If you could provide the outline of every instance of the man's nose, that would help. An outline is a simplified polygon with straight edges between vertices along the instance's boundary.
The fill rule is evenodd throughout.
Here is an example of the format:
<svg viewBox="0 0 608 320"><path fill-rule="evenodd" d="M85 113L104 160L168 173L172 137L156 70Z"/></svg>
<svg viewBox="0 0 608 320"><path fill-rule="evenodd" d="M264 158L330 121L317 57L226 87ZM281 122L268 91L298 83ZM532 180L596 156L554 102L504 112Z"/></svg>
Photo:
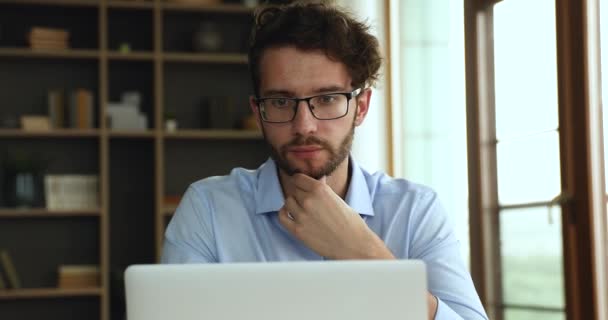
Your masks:
<svg viewBox="0 0 608 320"><path fill-rule="evenodd" d="M292 122L292 130L294 134L300 134L305 136L316 132L317 128L317 123L318 119L315 118L311 111L307 102L305 101L299 101L298 107L295 117Z"/></svg>

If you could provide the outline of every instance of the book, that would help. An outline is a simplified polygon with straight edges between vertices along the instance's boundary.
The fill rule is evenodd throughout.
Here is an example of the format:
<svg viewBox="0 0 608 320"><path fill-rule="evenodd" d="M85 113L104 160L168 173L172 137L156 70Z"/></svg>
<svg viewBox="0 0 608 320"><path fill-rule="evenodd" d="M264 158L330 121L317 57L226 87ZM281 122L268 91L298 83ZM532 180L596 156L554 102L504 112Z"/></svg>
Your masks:
<svg viewBox="0 0 608 320"><path fill-rule="evenodd" d="M77 89L71 93L70 97L69 116L69 124L71 128L88 129L93 128L94 125L93 94L90 90L84 89Z"/></svg>
<svg viewBox="0 0 608 320"><path fill-rule="evenodd" d="M1 263L0 265L0 290L7 289L7 285L4 279L4 274L3 269Z"/></svg>
<svg viewBox="0 0 608 320"><path fill-rule="evenodd" d="M42 27L36 26L38 27L32 27L26 37L31 49L67 49L69 46L69 33L67 30L54 28Z"/></svg>
<svg viewBox="0 0 608 320"><path fill-rule="evenodd" d="M46 116L26 115L22 115L20 121L21 119L21 128L25 131L49 131L51 127L50 121L48 117Z"/></svg>
<svg viewBox="0 0 608 320"><path fill-rule="evenodd" d="M48 112L51 124L51 127L55 129L60 128L64 128L66 121L65 122L66 117L65 108L66 110L65 99L65 94L63 90L49 90L47 95L48 97Z"/></svg>
<svg viewBox="0 0 608 320"><path fill-rule="evenodd" d="M33 40L31 41L30 42L30 48L35 49L66 49L70 46L65 42L50 41L44 40Z"/></svg>
<svg viewBox="0 0 608 320"><path fill-rule="evenodd" d="M95 209L99 207L98 190L99 179L97 175L45 175L44 179L46 207L49 210L64 210Z"/></svg>
<svg viewBox="0 0 608 320"><path fill-rule="evenodd" d="M31 38L37 38L49 40L62 41L68 41L70 33L64 29L44 27L38 26L33 26L30 30L28 37Z"/></svg>
<svg viewBox="0 0 608 320"><path fill-rule="evenodd" d="M100 283L100 268L95 265L60 265L58 272L59 277L58 282L58 287L63 288L84 288L99 287Z"/></svg>
<svg viewBox="0 0 608 320"><path fill-rule="evenodd" d="M2 250L0 253L0 262L4 271L5 271L10 288L15 289L21 289L21 282L11 257L7 250Z"/></svg>

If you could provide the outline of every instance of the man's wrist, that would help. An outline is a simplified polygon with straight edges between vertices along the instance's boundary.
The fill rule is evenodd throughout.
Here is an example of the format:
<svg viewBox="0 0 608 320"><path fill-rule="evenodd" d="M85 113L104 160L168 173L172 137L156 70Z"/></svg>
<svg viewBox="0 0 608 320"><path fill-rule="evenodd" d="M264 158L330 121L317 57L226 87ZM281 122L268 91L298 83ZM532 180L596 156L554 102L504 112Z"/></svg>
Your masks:
<svg viewBox="0 0 608 320"><path fill-rule="evenodd" d="M371 237L367 241L358 248L363 249L359 252L354 254L350 259L379 260L391 260L396 258L392 253L386 246L384 242L374 233L370 229Z"/></svg>
<svg viewBox="0 0 608 320"><path fill-rule="evenodd" d="M435 319L438 307L438 301L437 297L427 292L428 317L428 319L431 320Z"/></svg>

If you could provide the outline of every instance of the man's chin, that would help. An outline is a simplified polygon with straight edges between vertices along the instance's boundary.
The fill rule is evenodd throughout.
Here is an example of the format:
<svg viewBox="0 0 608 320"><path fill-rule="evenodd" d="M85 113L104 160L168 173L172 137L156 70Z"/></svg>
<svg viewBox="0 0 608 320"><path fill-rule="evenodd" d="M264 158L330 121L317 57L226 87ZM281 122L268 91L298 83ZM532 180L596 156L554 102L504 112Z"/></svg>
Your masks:
<svg viewBox="0 0 608 320"><path fill-rule="evenodd" d="M301 164L289 162L289 169L287 174L291 176L297 173L304 174L315 179L319 179L325 175L326 168L326 164L317 165L315 164Z"/></svg>

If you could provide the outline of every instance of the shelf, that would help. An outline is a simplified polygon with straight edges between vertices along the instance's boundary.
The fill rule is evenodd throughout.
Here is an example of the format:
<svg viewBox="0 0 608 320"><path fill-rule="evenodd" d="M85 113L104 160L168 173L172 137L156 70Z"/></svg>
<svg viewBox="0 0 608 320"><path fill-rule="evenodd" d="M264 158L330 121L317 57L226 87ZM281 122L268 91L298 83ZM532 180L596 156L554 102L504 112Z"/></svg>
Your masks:
<svg viewBox="0 0 608 320"><path fill-rule="evenodd" d="M110 60L125 60L146 61L150 61L154 60L154 53L150 52L135 51L127 53L123 53L115 51L110 51L107 55Z"/></svg>
<svg viewBox="0 0 608 320"><path fill-rule="evenodd" d="M195 4L181 3L161 2L161 8L167 11L198 11L220 13L250 14L252 14L255 8L250 8L242 5L234 4L209 5Z"/></svg>
<svg viewBox="0 0 608 320"><path fill-rule="evenodd" d="M254 168L267 158L262 131L232 129L249 112L244 104L251 93L246 43L253 20L254 9L243 5L241 1L224 1L219 5L196 5L200 1L146 0L0 0L3 36L0 48L0 79L12 86L1 94L7 127L0 129L0 152L21 150L49 159L45 173L95 174L98 178L98 208L87 210L47 210L42 203L39 208L23 209L0 207L0 239L10 245L7 249L18 254L32 248L50 248L53 254L25 257L15 254L15 261L22 277L33 281L23 289L0 289L0 315L0 320L19 313L19 319L30 320L48 317L47 309L35 307L41 303L54 311L53 318L110 319L124 317L124 306L113 302L107 284L113 281L114 271L141 261L159 261L164 229L175 212L183 192L190 184L203 178L226 173L234 167ZM48 91L53 90L70 90L81 87L94 92L94 128L84 130L73 128L51 129L47 131L26 131L17 126L9 128L22 115L48 115ZM56 279L46 277L67 261L96 263L100 269L100 288L70 289L54 288ZM111 129L106 116L107 104L122 100L124 92L141 93L140 113L146 116L147 126L140 130ZM70 48L50 50L30 49L25 36L35 24L70 31ZM192 40L202 21L208 20L216 24L222 35L221 49L214 51L196 51ZM214 122L216 118L204 114L203 99L232 97L221 101L231 108ZM168 110L175 114L180 126L175 133L165 130L165 114ZM69 105L66 94L63 105Z"/></svg>
<svg viewBox="0 0 608 320"><path fill-rule="evenodd" d="M163 56L164 60L168 62L189 62L217 64L241 64L246 65L248 61L248 58L246 54L224 53L209 54L207 53L165 53Z"/></svg>
<svg viewBox="0 0 608 320"><path fill-rule="evenodd" d="M100 209L86 209L54 210L48 210L44 208L26 208L22 209L14 208L0 208L0 218L32 218L65 217L93 217L100 216Z"/></svg>
<svg viewBox="0 0 608 320"><path fill-rule="evenodd" d="M165 205L163 209L163 210L162 214L166 216L172 216L175 212L176 208L177 210L177 205Z"/></svg>
<svg viewBox="0 0 608 320"><path fill-rule="evenodd" d="M55 129L48 131L25 131L21 129L0 129L0 138L4 137L13 138L90 138L99 137L100 133L98 129Z"/></svg>
<svg viewBox="0 0 608 320"><path fill-rule="evenodd" d="M112 138L143 138L141 139L150 138L154 138L156 133L152 130L140 131L116 130L113 130L109 129L109 136Z"/></svg>
<svg viewBox="0 0 608 320"><path fill-rule="evenodd" d="M78 6L83 7L96 7L100 4L98 0L0 0L0 4L11 4L46 5L46 6L53 5Z"/></svg>
<svg viewBox="0 0 608 320"><path fill-rule="evenodd" d="M77 59L97 59L100 55L98 50L92 49L38 49L24 48L4 47L0 47L0 57L34 58L54 58Z"/></svg>
<svg viewBox="0 0 608 320"><path fill-rule="evenodd" d="M0 290L0 300L28 299L49 298L60 298L75 297L98 296L102 296L102 289L100 288L67 289L57 288L38 288L34 289L4 289Z"/></svg>
<svg viewBox="0 0 608 320"><path fill-rule="evenodd" d="M111 8L115 8L136 9L150 9L154 8L154 2L150 1L109 1L108 3L108 7Z"/></svg>
<svg viewBox="0 0 608 320"><path fill-rule="evenodd" d="M179 130L173 133L167 132L163 134L165 138L170 139L238 139L262 139L262 134L260 131L246 130Z"/></svg>

